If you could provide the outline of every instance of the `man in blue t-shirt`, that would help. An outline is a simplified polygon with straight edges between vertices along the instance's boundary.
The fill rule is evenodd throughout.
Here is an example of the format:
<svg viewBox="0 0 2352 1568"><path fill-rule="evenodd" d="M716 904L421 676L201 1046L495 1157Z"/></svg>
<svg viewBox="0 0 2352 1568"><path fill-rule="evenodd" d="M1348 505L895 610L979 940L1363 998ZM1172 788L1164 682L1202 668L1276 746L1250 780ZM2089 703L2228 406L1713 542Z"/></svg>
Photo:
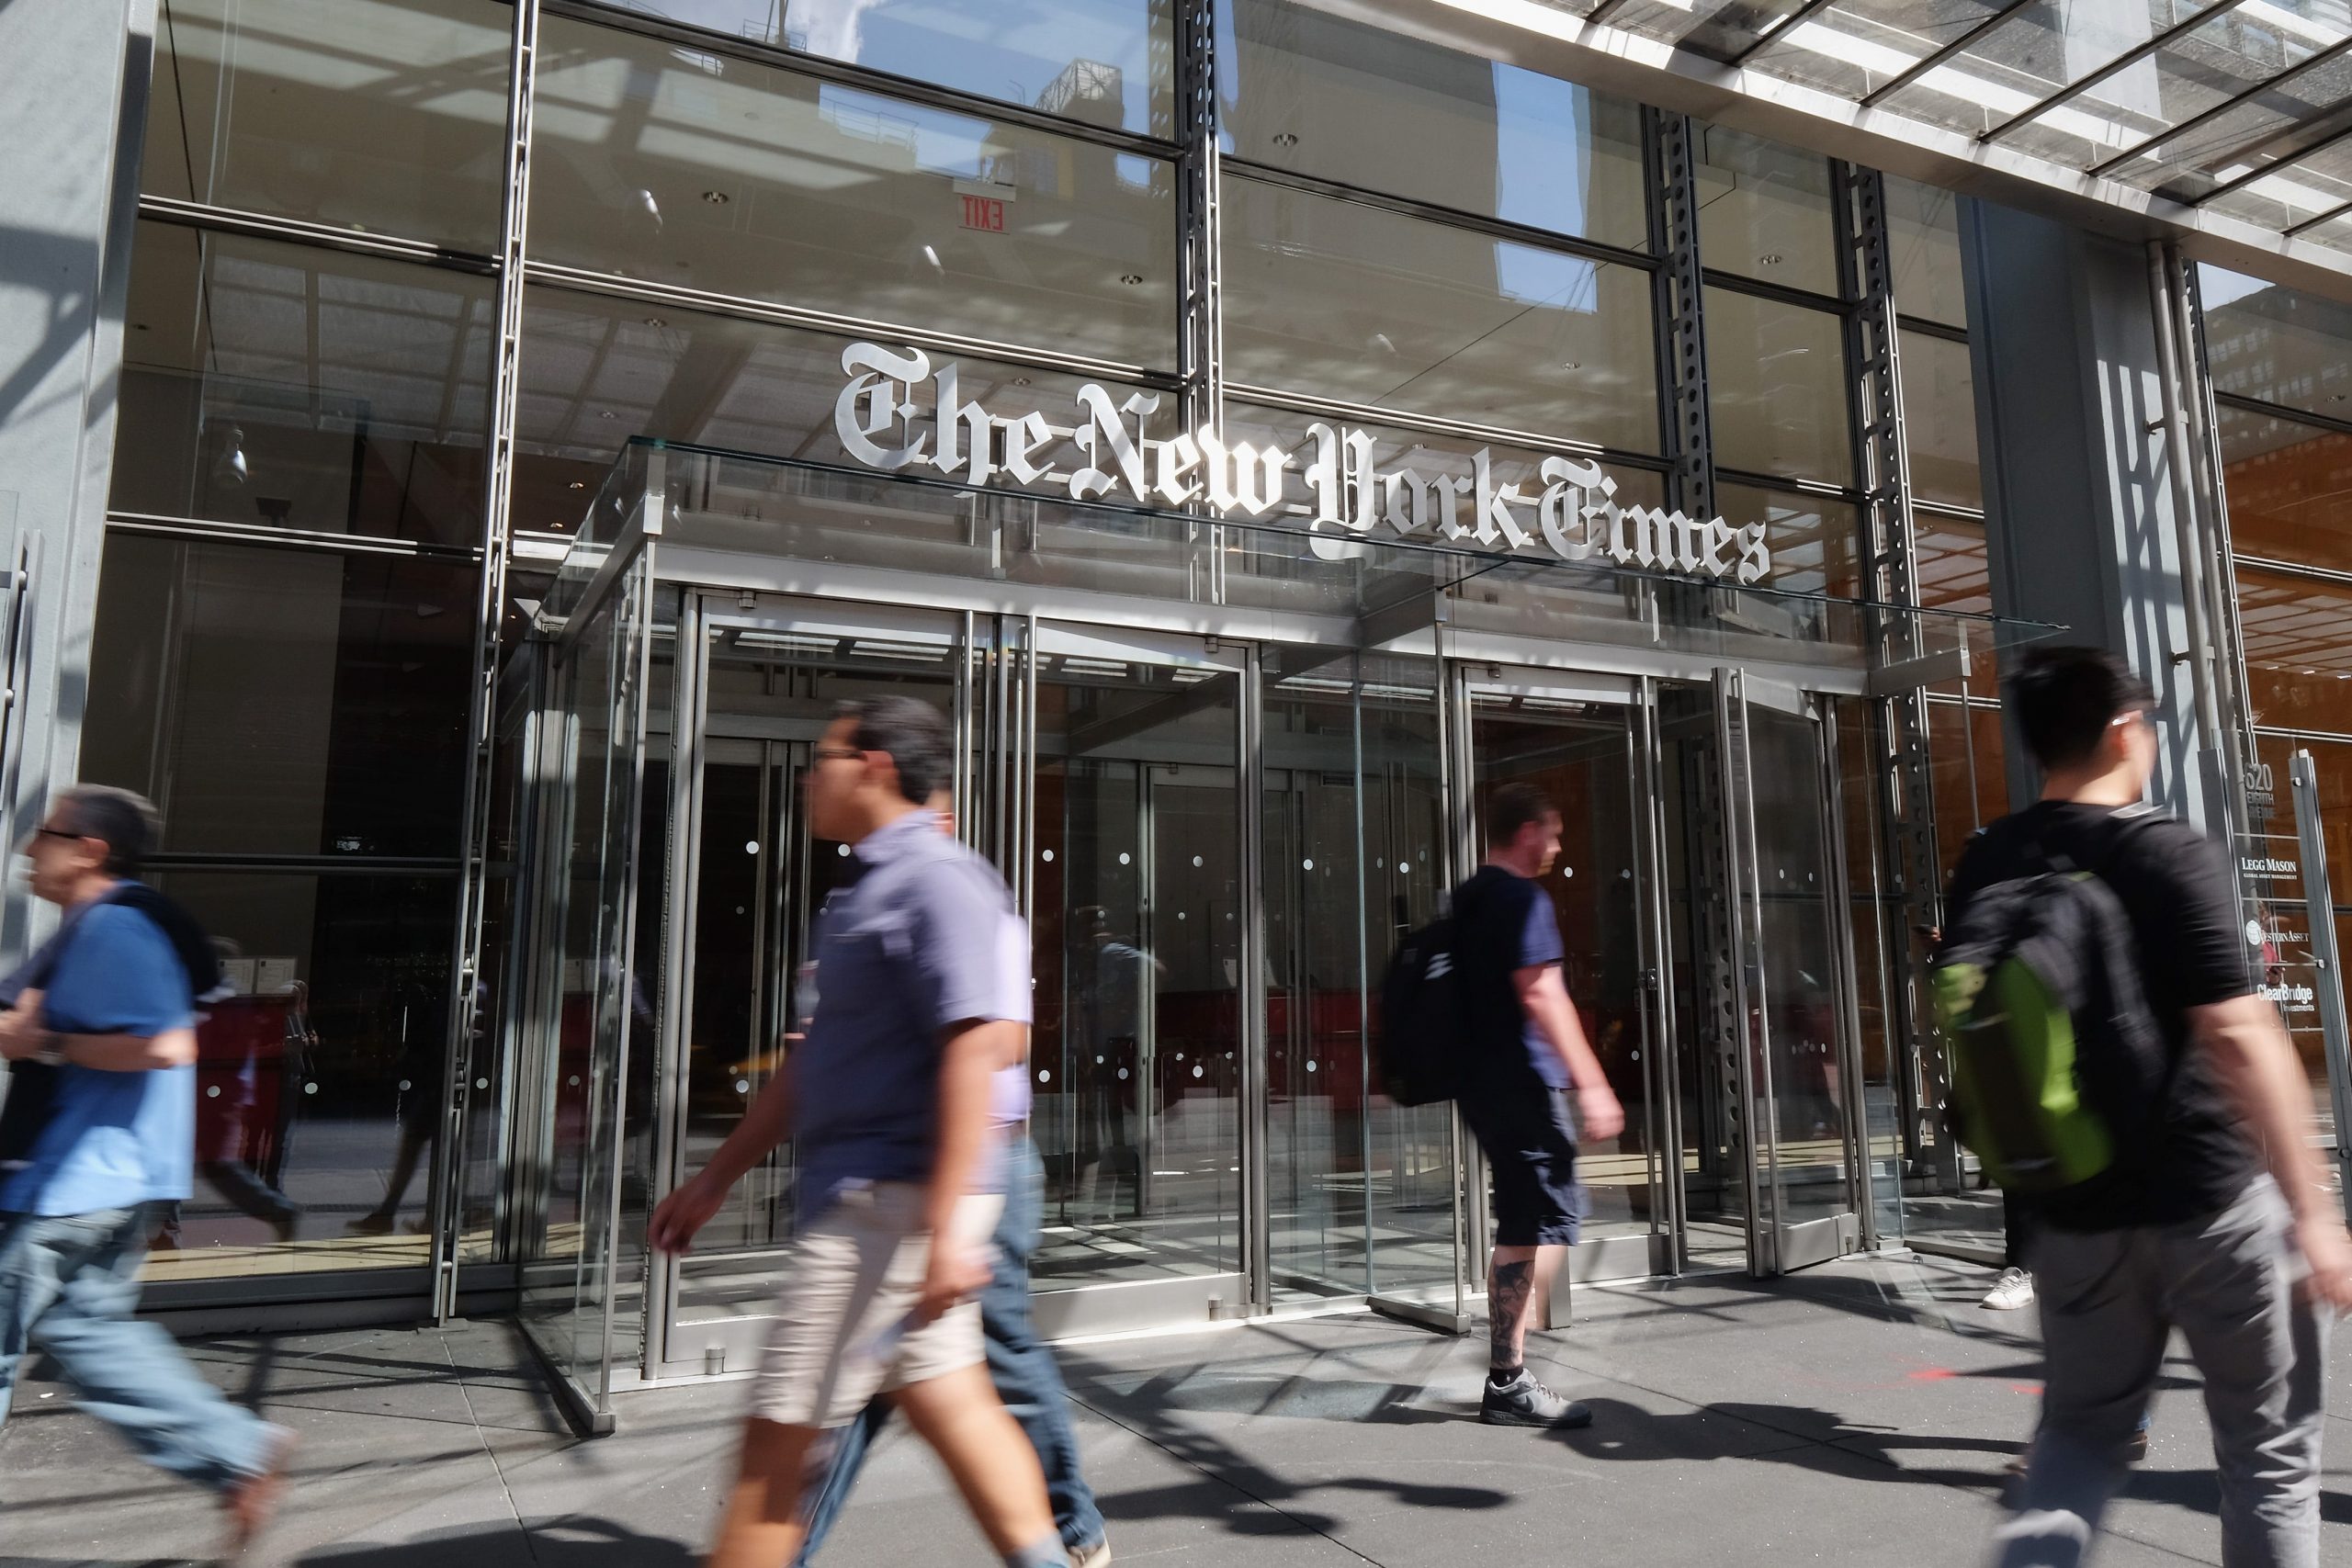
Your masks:
<svg viewBox="0 0 2352 1568"><path fill-rule="evenodd" d="M49 1069L39 1077L11 1070L12 1097L40 1084L47 1094L25 1144L0 1161L0 1423L28 1348L46 1349L77 1390L84 1408L116 1426L152 1462L216 1491L229 1517L232 1554L243 1549L273 1509L293 1435L230 1403L202 1380L159 1326L135 1320L139 1269L162 1207L189 1196L194 1128L196 1042L189 971L169 934L148 911L162 900L131 880L158 833L153 807L129 791L86 785L66 790L25 845L33 892L65 911L60 931L10 983L15 1003L0 1018L0 1057Z"/></svg>
<svg viewBox="0 0 2352 1568"><path fill-rule="evenodd" d="M1561 815L1549 798L1531 784L1511 782L1494 790L1486 812L1488 861L1453 895L1456 952L1466 1018L1469 1061L1456 1102L1491 1167L1495 1243L1489 1281L1491 1363L1480 1416L1488 1424L1562 1428L1589 1425L1591 1410L1544 1387L1524 1366L1524 1342L1531 1317L1542 1314L1551 1283L1588 1208L1575 1173L1577 1134L1603 1141L1622 1132L1624 1115L1584 1033L1562 976L1564 951L1554 904L1537 880L1551 871L1560 850Z"/></svg>

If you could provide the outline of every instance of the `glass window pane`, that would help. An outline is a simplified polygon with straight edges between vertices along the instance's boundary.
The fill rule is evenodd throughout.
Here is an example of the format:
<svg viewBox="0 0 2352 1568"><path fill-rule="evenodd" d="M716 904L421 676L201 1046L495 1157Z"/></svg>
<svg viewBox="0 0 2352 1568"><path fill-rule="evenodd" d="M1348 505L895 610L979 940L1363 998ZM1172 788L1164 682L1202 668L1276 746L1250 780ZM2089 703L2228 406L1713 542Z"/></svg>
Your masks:
<svg viewBox="0 0 2352 1568"><path fill-rule="evenodd" d="M1920 604L1932 608L1980 615L1992 614L1986 540L1984 525L1924 512L1915 517L1915 569Z"/></svg>
<svg viewBox="0 0 2352 1568"><path fill-rule="evenodd" d="M1657 451L1659 436L1650 277L1645 271L1494 239L1365 206L1228 176L1224 183L1224 329L1227 373L1231 380L1527 430L1634 451Z"/></svg>
<svg viewBox="0 0 2352 1568"><path fill-rule="evenodd" d="M234 995L213 1004L198 1030L194 1190L190 1199L165 1211L144 1280L195 1280L295 1271L427 1266L430 1242L424 1226L440 1102L458 882L452 875L308 875L185 869L157 871L151 880L187 909L220 946Z"/></svg>
<svg viewBox="0 0 2352 1568"><path fill-rule="evenodd" d="M1969 344L1905 330L1899 336L1899 363L1912 491L1916 496L1930 502L1972 508L1984 506L1971 353Z"/></svg>
<svg viewBox="0 0 2352 1568"><path fill-rule="evenodd" d="M2251 801L2252 830L2287 840L2282 848L2300 863L2299 796L2291 786L2290 761L2297 751L2309 751L2314 766L2319 824L2331 881L2330 895L2339 946L2352 934L2342 881L2352 842L2352 745L2306 738L2268 735L2256 738L2256 756L2271 771L2272 787L2267 804L2259 795ZM2318 979L2309 939L2312 927L2302 878L2256 882L2272 896L2255 901L2249 914L2260 917L2269 934L2262 948L2267 985L2310 984ZM2279 1010L2309 1078L2322 1139L2332 1144L2339 1131L2335 1121L2324 1034L2317 1007L2284 1006Z"/></svg>
<svg viewBox="0 0 2352 1568"><path fill-rule="evenodd" d="M2208 361L2216 389L2332 418L2352 418L2352 307L2211 266L2199 267L2199 280Z"/></svg>
<svg viewBox="0 0 2352 1568"><path fill-rule="evenodd" d="M1798 0L1631 0L1605 18L1610 27L1675 43L1699 55L1720 61L1727 61L1798 6Z"/></svg>
<svg viewBox="0 0 2352 1568"><path fill-rule="evenodd" d="M143 152L141 189L154 195L397 235L481 254L495 253L500 236L513 8L479 0L349 0L328 6L311 0L163 0L155 22L153 71Z"/></svg>
<svg viewBox="0 0 2352 1568"><path fill-rule="evenodd" d="M2352 96L2352 62L2338 58L2264 88L2252 98L2203 125L2148 146L2140 156L2110 172L2109 176L2186 201L2194 201L2242 169L2233 155L2259 147L2270 135L2297 122L2313 120Z"/></svg>
<svg viewBox="0 0 2352 1568"><path fill-rule="evenodd" d="M1924 58L1962 36L2002 8L2001 0L1845 0L1788 28L1746 63L1747 68L1797 82L1840 96L1858 98L1879 88Z"/></svg>
<svg viewBox="0 0 2352 1568"><path fill-rule="evenodd" d="M478 569L432 561L116 534L107 539L90 656L90 696L80 760L85 779L131 788L153 799L165 819L164 850L188 853L454 856L458 851Z"/></svg>
<svg viewBox="0 0 2352 1568"><path fill-rule="evenodd" d="M1113 128L1173 137L1173 26L1170 8L1159 0L608 0L613 4L723 35L808 52Z"/></svg>
<svg viewBox="0 0 2352 1568"><path fill-rule="evenodd" d="M2242 566L2237 570L2239 608L2246 661L2247 693L2257 724L2352 735L2352 642L2343 633L2352 615L2352 589Z"/></svg>
<svg viewBox="0 0 2352 1568"><path fill-rule="evenodd" d="M2043 0L1987 33L1962 55L1930 72L1885 102L1890 109L1977 135L2026 110L2043 98L2108 65L2173 26L2211 8L2211 0L2138 0L2084 6L2064 0ZM2110 95L2137 89L2152 102L2156 89L2155 66L2144 60L2109 80Z"/></svg>
<svg viewBox="0 0 2352 1568"><path fill-rule="evenodd" d="M1967 324L1965 288L1959 230L1959 196L1952 192L1893 175L1883 176L1894 299L1901 314L1962 328Z"/></svg>
<svg viewBox="0 0 2352 1568"><path fill-rule="evenodd" d="M2217 410L2222 457L2222 476L2233 547L2241 553L2303 565L2352 570L2352 435L2223 405Z"/></svg>
<svg viewBox="0 0 2352 1568"><path fill-rule="evenodd" d="M1703 297L1712 430L1717 464L1731 468L1843 484L1854 482L1854 472L1842 322L1837 315L1711 287Z"/></svg>
<svg viewBox="0 0 2352 1568"><path fill-rule="evenodd" d="M1708 268L1835 297L1840 292L1828 163L1822 157L1721 127L1701 127L1702 155L1696 172L1700 214L1700 254Z"/></svg>
<svg viewBox="0 0 2352 1568"><path fill-rule="evenodd" d="M2309 141L2279 139L2289 156L2276 159L2257 152L2233 159L2222 171L2226 177L2238 177L2248 168L2267 165L2269 171L2241 187L2211 198L2211 210L2267 227L2283 229L2352 202L2352 148L2342 144L2324 144L2297 154L2294 148Z"/></svg>
<svg viewBox="0 0 2352 1568"><path fill-rule="evenodd" d="M1408 39L1389 31L1272 0L1235 0L1236 47L1224 57L1224 121L1230 151L1239 158L1628 248L1648 247L1641 113L1636 106L1553 77Z"/></svg>
<svg viewBox="0 0 2352 1568"><path fill-rule="evenodd" d="M150 222L138 225L130 276L121 405L109 506L119 512L469 545L481 541L488 368L495 330L492 280L468 274Z"/></svg>
<svg viewBox="0 0 2352 1568"><path fill-rule="evenodd" d="M1735 527L1759 523L1765 525L1771 553L1771 567L1763 585L1784 592L1849 598L1860 596L1861 577L1859 560L1860 513L1853 504L1831 499L1724 482L1716 487L1715 503L1722 516Z"/></svg>
<svg viewBox="0 0 2352 1568"><path fill-rule="evenodd" d="M2293 8L2265 4L2231 6L2169 46L2038 117L2003 138L2004 146L2086 167L2138 143L2254 87L2345 38L2340 6L2334 19L2307 18Z"/></svg>
<svg viewBox="0 0 2352 1568"><path fill-rule="evenodd" d="M568 531L578 523L610 464L631 436L645 435L755 453L846 464L835 427L835 404L847 379L841 364L848 338L668 307L650 320L643 303L536 287L526 297L518 412L518 454L512 504L514 525L523 530ZM1041 411L1064 433L1080 419L1076 394L1084 378L941 353L932 362L958 367L958 400L1006 416ZM1167 393L1147 426L1155 439L1175 432L1179 400ZM1075 455L1065 435L1039 451L1067 473Z"/></svg>
<svg viewBox="0 0 2352 1568"><path fill-rule="evenodd" d="M1176 344L1176 231L1173 165L1082 141L907 102L759 64L678 50L654 40L550 17L544 26L531 197L531 243L534 258L718 293L1149 366L1172 364Z"/></svg>

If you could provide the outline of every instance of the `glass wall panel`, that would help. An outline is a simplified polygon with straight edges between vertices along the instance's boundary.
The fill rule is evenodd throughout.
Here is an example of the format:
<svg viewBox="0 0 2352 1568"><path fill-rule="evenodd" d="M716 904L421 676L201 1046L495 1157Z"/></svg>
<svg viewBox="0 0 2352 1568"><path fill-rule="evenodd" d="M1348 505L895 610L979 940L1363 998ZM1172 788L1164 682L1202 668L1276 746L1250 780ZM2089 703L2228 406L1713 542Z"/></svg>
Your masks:
<svg viewBox="0 0 2352 1568"><path fill-rule="evenodd" d="M80 758L85 779L132 788L154 800L164 818L164 849L183 853L454 857L458 852L478 570L440 562L115 534L107 540L89 665L90 698Z"/></svg>
<svg viewBox="0 0 2352 1568"><path fill-rule="evenodd" d="M1723 482L1716 487L1715 503L1723 517L1736 527L1759 522L1765 525L1773 563L1764 583L1786 592L1854 598L1860 594L1859 513L1853 504L1833 499Z"/></svg>
<svg viewBox="0 0 2352 1568"><path fill-rule="evenodd" d="M1703 298L1712 431L1717 465L1760 473L1850 485L1855 477L1849 413L1850 384L1846 367L1842 321L1836 314L1711 287Z"/></svg>
<svg viewBox="0 0 2352 1568"><path fill-rule="evenodd" d="M1636 452L1657 451L1659 437L1650 277L1645 271L1507 242L1350 202L1228 176L1223 221L1226 372L1232 380L1524 430Z"/></svg>
<svg viewBox="0 0 2352 1568"><path fill-rule="evenodd" d="M2345 635L2352 621L2352 587L2241 566L2237 571L2248 698L2258 725L2336 734L2352 734L2352 640Z"/></svg>
<svg viewBox="0 0 2352 1568"><path fill-rule="evenodd" d="M1826 159L1723 127L1702 125L1699 129L1702 152L1696 174L1700 209L1700 253L1702 263L1712 269L1834 297L1840 293L1835 220Z"/></svg>
<svg viewBox="0 0 2352 1568"><path fill-rule="evenodd" d="M1966 303L1959 231L1959 195L1951 191L1889 174L1883 176L1894 299L1902 314L1957 327L1966 326Z"/></svg>
<svg viewBox="0 0 2352 1568"><path fill-rule="evenodd" d="M1008 101L1109 128L1173 136L1172 23L1170 8L1157 0L610 0L622 7L713 30L729 39L748 39Z"/></svg>
<svg viewBox="0 0 2352 1568"><path fill-rule="evenodd" d="M723 294L1155 367L1174 361L1177 288L1174 165L1088 142L893 98L747 61L677 49L660 41L550 17L543 25L531 190L531 243L534 258Z"/></svg>
<svg viewBox="0 0 2352 1568"><path fill-rule="evenodd" d="M2340 418L2352 416L2352 306L2211 266L2199 267L2208 360L2215 389L2302 412Z"/></svg>
<svg viewBox="0 0 2352 1568"><path fill-rule="evenodd" d="M454 875L322 875L173 869L153 871L149 879L185 907L219 945L234 995L214 1003L198 1029L194 1193L162 1218L144 1275L147 1280L190 1280L282 1272L426 1265L431 1151L437 1138L457 886Z"/></svg>
<svg viewBox="0 0 2352 1568"><path fill-rule="evenodd" d="M2309 566L2352 571L2352 434L2222 403L2216 408L2232 546L2241 553Z"/></svg>
<svg viewBox="0 0 2352 1568"><path fill-rule="evenodd" d="M639 434L759 454L848 464L836 433L835 406L846 382L841 356L852 339L668 307L651 317L643 303L535 287L526 296L513 516L521 530L570 531L577 523L626 441ZM958 368L958 400L1007 417L1042 410L1060 436L1039 451L1067 473L1076 454L1066 435L1082 413L1075 398L1083 378L969 357L933 354L933 372L952 363ZM1148 426L1155 438L1174 432L1179 400L1166 393Z"/></svg>
<svg viewBox="0 0 2352 1568"><path fill-rule="evenodd" d="M410 238L482 254L497 250L502 197L513 8L479 0L345 0L329 6L311 0L162 0L155 20L154 55L141 186L149 194Z"/></svg>
<svg viewBox="0 0 2352 1568"><path fill-rule="evenodd" d="M2312 919L2334 919L2339 953L2352 937L2352 898L2346 890L2352 878L2352 744L2308 738L2262 734L2256 740L2257 756L2269 769L2272 786L2267 797L2257 793L2250 800L2251 832L2282 837L2279 852L2301 865L2297 797L2291 787L2290 762L2297 752L2309 751L2312 757L2332 910L2314 915L2304 878L2251 879L2249 917L2259 920L2267 932L2261 953L2266 984L2287 988L2278 1008L2304 1066L2324 1134L2332 1143L2336 1134L2322 1018L2315 1002L2304 1002L2291 987L2313 986L2317 979L2310 942Z"/></svg>
<svg viewBox="0 0 2352 1568"><path fill-rule="evenodd" d="M1913 493L1921 500L1974 509L1984 505L1971 352L1967 344L1913 331L1899 332L1899 363L1904 419Z"/></svg>
<svg viewBox="0 0 2352 1568"><path fill-rule="evenodd" d="M130 282L118 440L108 505L122 512L476 546L481 540L488 371L495 332L492 280L467 274L149 222L138 224Z"/></svg>
<svg viewBox="0 0 2352 1568"><path fill-rule="evenodd" d="M1220 55L1223 119L1228 149L1237 158L1620 246L1645 250L1649 245L1640 108L1565 81L1279 0L1233 0L1234 47Z"/></svg>

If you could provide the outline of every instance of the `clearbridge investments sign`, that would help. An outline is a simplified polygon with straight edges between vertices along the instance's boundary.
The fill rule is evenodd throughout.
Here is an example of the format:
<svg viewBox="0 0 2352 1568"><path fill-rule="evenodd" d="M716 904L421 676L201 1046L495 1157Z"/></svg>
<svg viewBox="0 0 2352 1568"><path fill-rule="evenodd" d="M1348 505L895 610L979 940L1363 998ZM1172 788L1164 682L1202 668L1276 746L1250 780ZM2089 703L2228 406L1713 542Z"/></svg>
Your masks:
<svg viewBox="0 0 2352 1568"><path fill-rule="evenodd" d="M1146 506L1178 508L1203 501L1217 516L1259 519L1284 509L1292 452L1226 440L1212 427L1158 440L1144 436L1145 421L1161 406L1158 393L1116 394L1092 382L1078 389L1080 423L1059 427L1039 412L1007 417L963 399L955 361L934 362L919 348L890 349L860 341L842 351L847 381L835 401L835 434L852 459L882 470L931 469L978 488L1005 479L1028 489L1059 488L1075 501L1122 497ZM1375 461L1375 438L1364 430L1317 422L1306 427L1313 453L1299 472L1310 498L1309 543L1326 559L1344 556L1349 541L1385 527L1399 536L1578 561L1600 558L1623 565L1751 584L1770 570L1765 528L1617 502L1615 483L1593 461L1550 455L1539 465L1540 491L1495 481L1488 448L1472 455L1467 476L1383 466ZM1057 466L1052 450L1067 439L1080 461Z"/></svg>

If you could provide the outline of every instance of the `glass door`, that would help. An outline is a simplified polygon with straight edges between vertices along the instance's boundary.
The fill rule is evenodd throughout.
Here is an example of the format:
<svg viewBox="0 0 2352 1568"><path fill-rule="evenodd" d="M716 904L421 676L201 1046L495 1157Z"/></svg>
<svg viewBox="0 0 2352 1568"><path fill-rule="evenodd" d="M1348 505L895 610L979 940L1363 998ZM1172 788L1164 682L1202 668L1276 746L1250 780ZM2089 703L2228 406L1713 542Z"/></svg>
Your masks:
<svg viewBox="0 0 2352 1568"><path fill-rule="evenodd" d="M1864 1235L1864 1133L1842 836L1838 830L1840 786L1826 710L1814 697L1735 670L1718 673L1714 705L1731 924L1730 1000L1737 1023L1726 1053L1724 1087L1735 1092L1724 1125L1738 1166L1750 1271L1761 1277L1800 1269L1860 1248Z"/></svg>

